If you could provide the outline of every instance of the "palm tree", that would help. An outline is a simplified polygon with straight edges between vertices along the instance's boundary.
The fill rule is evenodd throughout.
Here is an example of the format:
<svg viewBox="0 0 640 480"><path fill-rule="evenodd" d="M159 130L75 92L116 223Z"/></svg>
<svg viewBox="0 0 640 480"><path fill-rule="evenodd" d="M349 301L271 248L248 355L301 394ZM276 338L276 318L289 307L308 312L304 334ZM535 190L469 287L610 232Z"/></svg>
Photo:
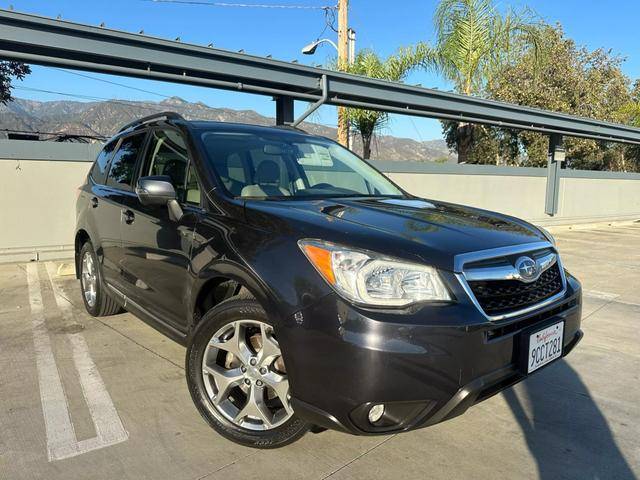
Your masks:
<svg viewBox="0 0 640 480"><path fill-rule="evenodd" d="M427 69L438 72L454 85L456 92L468 95L482 95L495 72L522 54L523 49L532 47L538 56L539 47L539 23L535 16L527 9L518 12L510 10L503 14L498 11L492 0L441 0L434 15L434 24L436 35L436 41L433 47L425 45L421 47L424 54L423 66ZM457 127L457 140L458 162L466 162L472 143L474 126L460 121Z"/></svg>
<svg viewBox="0 0 640 480"><path fill-rule="evenodd" d="M422 64L429 47L422 44L415 47L401 48L394 54L382 60L373 50L363 50L357 53L354 63L346 67L347 72L374 78L399 82L405 79L410 72ZM371 155L371 142L375 133L387 123L389 115L385 112L352 108L348 108L347 113L350 126L361 135L363 146L363 157L368 160Z"/></svg>

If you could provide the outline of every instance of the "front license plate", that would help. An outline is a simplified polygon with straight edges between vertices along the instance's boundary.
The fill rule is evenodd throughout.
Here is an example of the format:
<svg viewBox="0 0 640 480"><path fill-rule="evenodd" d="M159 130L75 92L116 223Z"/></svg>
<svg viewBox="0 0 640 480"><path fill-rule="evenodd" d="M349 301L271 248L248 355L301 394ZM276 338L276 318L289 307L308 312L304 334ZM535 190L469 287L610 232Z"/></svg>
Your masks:
<svg viewBox="0 0 640 480"><path fill-rule="evenodd" d="M558 322L531 334L529 338L529 345L527 361L527 373L530 373L559 358L562 356L564 322Z"/></svg>

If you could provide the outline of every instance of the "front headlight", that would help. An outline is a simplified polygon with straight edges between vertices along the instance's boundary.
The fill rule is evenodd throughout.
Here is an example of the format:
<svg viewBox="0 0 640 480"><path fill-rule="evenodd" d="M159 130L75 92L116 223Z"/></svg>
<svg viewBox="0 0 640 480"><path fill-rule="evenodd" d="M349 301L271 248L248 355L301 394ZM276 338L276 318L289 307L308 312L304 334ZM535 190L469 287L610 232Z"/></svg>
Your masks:
<svg viewBox="0 0 640 480"><path fill-rule="evenodd" d="M371 306L386 306L399 307L425 301L450 301L451 297L436 269L430 266L411 263L366 251L354 249L317 240L301 240L297 243L311 263L327 282L340 294L347 299L356 303Z"/></svg>

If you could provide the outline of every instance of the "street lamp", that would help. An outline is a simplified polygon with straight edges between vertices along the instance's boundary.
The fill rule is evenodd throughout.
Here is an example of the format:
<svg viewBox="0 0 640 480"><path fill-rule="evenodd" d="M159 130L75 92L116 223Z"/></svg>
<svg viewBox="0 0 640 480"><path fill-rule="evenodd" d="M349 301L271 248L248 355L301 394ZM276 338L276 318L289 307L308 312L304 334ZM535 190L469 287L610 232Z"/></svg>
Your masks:
<svg viewBox="0 0 640 480"><path fill-rule="evenodd" d="M302 49L302 53L306 55L311 55L315 54L317 48L320 44L324 43L328 43L332 46L338 51L338 46L332 40L328 39L319 39L309 44Z"/></svg>
<svg viewBox="0 0 640 480"><path fill-rule="evenodd" d="M339 54L340 51L336 43L329 39L325 38L323 39L319 39L307 45L301 50L304 55L314 55L319 45L323 43L329 43ZM351 66L355 61L355 49L356 31L350 28L347 31L348 53L346 61ZM347 147L352 149L353 141L353 136L347 127Z"/></svg>
<svg viewBox="0 0 640 480"><path fill-rule="evenodd" d="M322 38L324 39L319 39L307 45L301 50L303 54L308 55L314 55L319 45L323 43L327 43L331 45L336 51L339 51L337 44L333 41L327 38ZM355 50L356 32L352 29L348 29L348 63L353 64L355 60Z"/></svg>

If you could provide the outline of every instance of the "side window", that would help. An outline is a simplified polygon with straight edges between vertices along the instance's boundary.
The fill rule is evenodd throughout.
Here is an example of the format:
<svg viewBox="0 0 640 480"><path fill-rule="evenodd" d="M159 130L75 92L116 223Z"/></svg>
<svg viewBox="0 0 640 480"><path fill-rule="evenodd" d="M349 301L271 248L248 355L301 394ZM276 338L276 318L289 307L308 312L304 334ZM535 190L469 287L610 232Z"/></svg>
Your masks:
<svg viewBox="0 0 640 480"><path fill-rule="evenodd" d="M142 176L151 176L164 175L170 177L172 183L176 191L178 199L183 200L186 198L187 190L187 169L189 162L186 144L181 134L174 130L168 129L166 130L155 130L151 133L151 137L147 151L143 169ZM197 181L194 177L195 183L197 186Z"/></svg>
<svg viewBox="0 0 640 480"><path fill-rule="evenodd" d="M90 174L94 182L100 184L104 184L107 175L107 171L108 163L115 148L117 141L112 141L106 145L99 154L91 170Z"/></svg>
<svg viewBox="0 0 640 480"><path fill-rule="evenodd" d="M107 179L107 185L128 190L132 190L132 185L137 158L145 137L145 133L141 133L124 138L121 143L112 160Z"/></svg>

